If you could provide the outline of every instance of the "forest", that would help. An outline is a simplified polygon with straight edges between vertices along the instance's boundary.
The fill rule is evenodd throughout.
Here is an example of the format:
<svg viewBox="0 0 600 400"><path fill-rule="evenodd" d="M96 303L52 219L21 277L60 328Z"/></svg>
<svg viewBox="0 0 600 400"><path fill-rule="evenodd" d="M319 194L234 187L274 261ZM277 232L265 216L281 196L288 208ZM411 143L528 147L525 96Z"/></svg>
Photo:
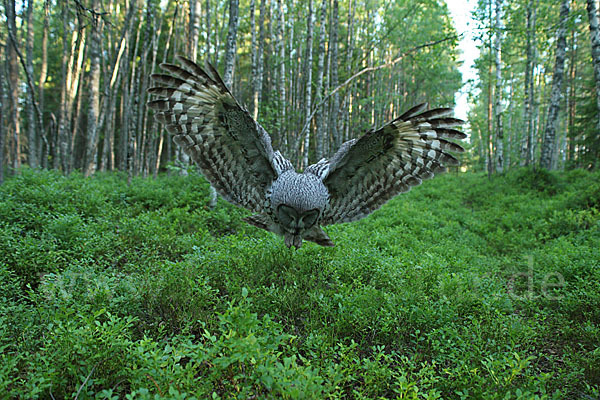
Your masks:
<svg viewBox="0 0 600 400"><path fill-rule="evenodd" d="M0 8L0 398L73 399L600 399L600 34L598 0L472 0L469 32L459 31L444 0L2 0ZM269 133L274 145L300 170L334 153L342 143L379 127L421 102L431 107L454 107L458 92L468 97L460 165L397 197L363 220L325 227L336 247L322 247L306 241L301 249L287 249L282 238L244 223L249 212L214 196L214 189L154 116L148 91L163 63L176 63L176 54L215 67L234 96ZM473 79L463 79L461 44L468 37L477 47Z"/></svg>
<svg viewBox="0 0 600 400"><path fill-rule="evenodd" d="M6 168L15 171L22 165L68 172L80 169L87 177L97 171L126 170L130 176L154 176L170 167L185 168L190 161L172 142L147 105L151 73L160 71L159 63L172 62L176 53L215 65L238 99L271 134L276 147L302 167L332 153L343 142L385 122L414 105L427 100L433 106L452 106L458 89L469 93L470 110L465 128L470 134L469 152L463 164L466 169L494 173L524 166L541 166L546 169L595 168L599 153L600 35L595 1L479 1L473 15L472 34L481 52L475 62L478 80L462 84L457 44L465 32L456 32L445 4L439 0L383 2L371 0L326 1L256 0L241 1L100 1L4 1L3 5L6 24L0 28L1 57L0 181Z"/></svg>

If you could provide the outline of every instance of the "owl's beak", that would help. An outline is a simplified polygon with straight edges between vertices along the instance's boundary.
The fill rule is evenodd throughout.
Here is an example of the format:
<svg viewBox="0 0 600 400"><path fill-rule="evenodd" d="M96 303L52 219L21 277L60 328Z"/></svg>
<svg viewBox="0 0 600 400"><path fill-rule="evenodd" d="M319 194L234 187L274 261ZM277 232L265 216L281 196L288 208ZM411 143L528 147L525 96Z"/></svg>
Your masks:
<svg viewBox="0 0 600 400"><path fill-rule="evenodd" d="M295 249L297 249L301 248L303 239L300 235L298 235L286 234L284 238L285 244L288 248L295 247Z"/></svg>

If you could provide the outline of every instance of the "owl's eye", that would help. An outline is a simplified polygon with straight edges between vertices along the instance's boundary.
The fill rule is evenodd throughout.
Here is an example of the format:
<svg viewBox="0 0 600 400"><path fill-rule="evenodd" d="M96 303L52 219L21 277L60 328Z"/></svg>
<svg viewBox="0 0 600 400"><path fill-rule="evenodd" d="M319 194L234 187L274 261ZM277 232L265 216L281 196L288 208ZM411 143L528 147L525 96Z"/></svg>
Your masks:
<svg viewBox="0 0 600 400"><path fill-rule="evenodd" d="M297 222L299 218L298 219L298 214L295 209L286 205L280 205L277 210L277 213L280 221L283 225L290 226L293 222Z"/></svg>
<svg viewBox="0 0 600 400"><path fill-rule="evenodd" d="M302 218L305 227L311 227L315 224L317 219L319 215L319 211L317 210L312 210L305 213Z"/></svg>

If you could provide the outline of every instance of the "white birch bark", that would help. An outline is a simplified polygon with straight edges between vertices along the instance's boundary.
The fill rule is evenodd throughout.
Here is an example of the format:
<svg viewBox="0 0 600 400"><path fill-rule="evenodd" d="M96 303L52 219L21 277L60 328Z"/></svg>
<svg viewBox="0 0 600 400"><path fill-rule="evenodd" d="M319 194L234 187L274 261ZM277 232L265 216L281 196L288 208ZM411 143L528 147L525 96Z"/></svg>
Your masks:
<svg viewBox="0 0 600 400"><path fill-rule="evenodd" d="M306 51L306 67L305 74L306 78L305 89L305 124L309 124L311 116L312 72L312 62L313 32L314 28L313 11L313 4L312 0L308 0L308 13ZM304 139L303 148L302 168L308 167L310 138L310 128L306 130Z"/></svg>
<svg viewBox="0 0 600 400"><path fill-rule="evenodd" d="M600 31L598 13L598 0L587 0L587 8L592 50L592 58L596 88L596 96L598 116L597 117L597 134L600 134Z"/></svg>
<svg viewBox="0 0 600 400"><path fill-rule="evenodd" d="M560 11L557 38L556 57L555 61L550 102L541 154L540 164L542 168L550 169L554 169L554 153L556 150L556 133L562 93L562 87L564 75L564 66L566 55L566 40L567 20L569 13L569 0L562 0Z"/></svg>
<svg viewBox="0 0 600 400"><path fill-rule="evenodd" d="M501 61L502 45L502 33L503 29L501 17L502 11L502 0L496 0L495 3L496 8L495 13L495 58L496 79L495 98L494 112L495 122L495 127L496 151L494 156L495 160L495 173L502 173L504 169L504 136L502 116L502 65Z"/></svg>
<svg viewBox="0 0 600 400"><path fill-rule="evenodd" d="M102 20L96 12L100 13L100 0L93 0L92 4L91 27L89 54L90 61L89 84L89 102L87 120L87 140L85 156L84 176L89 176L95 172L97 165L97 152L99 132L98 127L99 106L100 98L100 66L102 30L103 24Z"/></svg>

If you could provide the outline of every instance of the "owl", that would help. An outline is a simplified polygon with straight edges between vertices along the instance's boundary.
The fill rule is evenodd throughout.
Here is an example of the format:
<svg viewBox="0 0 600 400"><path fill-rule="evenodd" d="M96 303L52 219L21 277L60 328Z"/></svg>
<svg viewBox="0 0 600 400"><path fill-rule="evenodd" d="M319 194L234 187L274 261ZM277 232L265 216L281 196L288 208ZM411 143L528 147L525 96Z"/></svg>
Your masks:
<svg viewBox="0 0 600 400"><path fill-rule="evenodd" d="M356 221L370 214L396 195L402 193L445 170L445 165L457 165L458 161L450 152L463 152L463 147L447 139L464 139L467 135L455 129L464 122L452 117L452 109L442 108L427 110L427 104L418 105L376 130L370 130L359 138L345 142L330 159L322 159L301 172L296 171L291 162L272 147L270 136L265 130L232 95L213 66L207 63L204 68L183 57L177 57L181 65L162 64L161 68L168 73L151 75L155 85L148 92L160 98L147 103L155 110L155 117L174 137L174 141L195 161L206 178L225 200L254 212L244 220L255 226L282 236L287 247L300 248L304 239L324 246L333 246L333 242L322 228L328 225Z"/></svg>

